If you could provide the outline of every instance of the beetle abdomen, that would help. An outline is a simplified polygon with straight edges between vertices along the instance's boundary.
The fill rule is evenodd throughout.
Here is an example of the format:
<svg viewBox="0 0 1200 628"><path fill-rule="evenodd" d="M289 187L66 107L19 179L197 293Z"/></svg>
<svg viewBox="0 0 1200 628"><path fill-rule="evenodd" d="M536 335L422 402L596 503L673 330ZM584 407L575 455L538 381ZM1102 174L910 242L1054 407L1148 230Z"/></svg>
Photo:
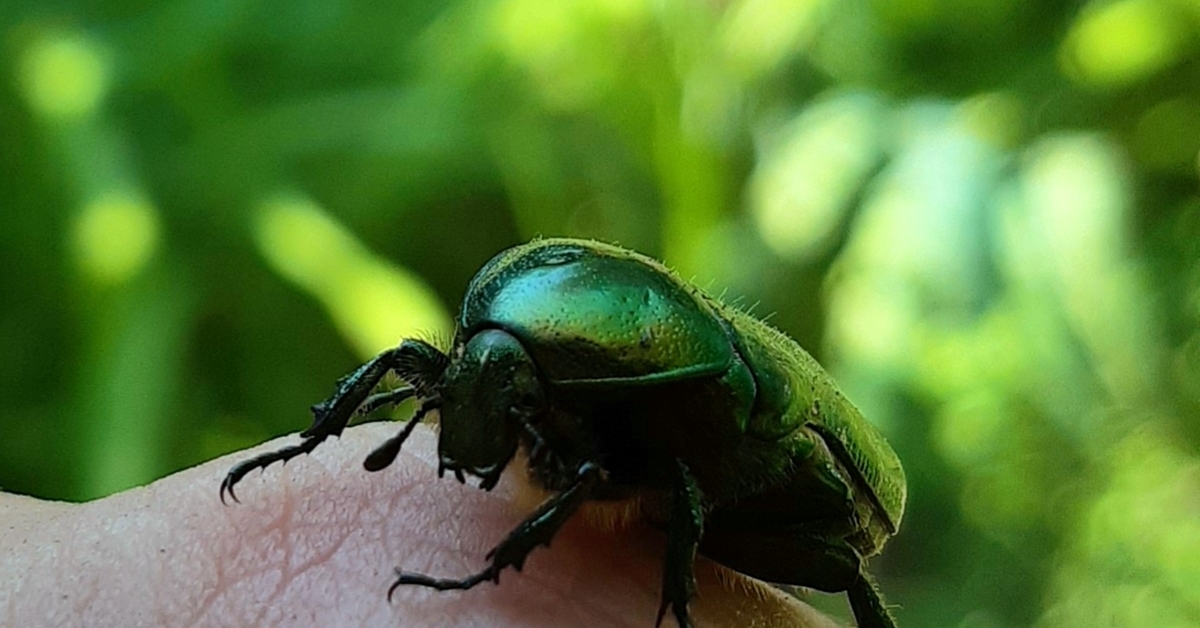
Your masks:
<svg viewBox="0 0 1200 628"><path fill-rule="evenodd" d="M906 482L899 459L881 434L840 391L828 374L797 342L769 325L742 312L726 307L725 314L739 334L739 347L755 377L758 388L755 410L747 431L763 438L781 438L807 424L822 436L835 456L857 476L879 508L892 534L899 526L906 502Z"/></svg>
<svg viewBox="0 0 1200 628"><path fill-rule="evenodd" d="M594 242L582 246L578 241L547 239L509 249L482 270L471 285L458 323L465 330L499 326L521 339L546 379L557 384L607 386L648 384L722 373L732 361L734 350L715 312L696 292L660 263L632 252Z"/></svg>

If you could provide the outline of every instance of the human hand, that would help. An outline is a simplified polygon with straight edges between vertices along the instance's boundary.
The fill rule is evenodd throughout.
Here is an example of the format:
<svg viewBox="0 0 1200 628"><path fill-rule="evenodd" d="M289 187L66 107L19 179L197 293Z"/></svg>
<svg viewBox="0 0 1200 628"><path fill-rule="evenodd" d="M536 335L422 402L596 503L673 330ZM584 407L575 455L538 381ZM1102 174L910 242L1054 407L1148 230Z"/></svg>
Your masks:
<svg viewBox="0 0 1200 628"><path fill-rule="evenodd" d="M237 487L241 503L220 504L217 487L230 467L258 452L280 448L280 439L191 468L148 485L84 504L59 503L0 493L0 626L323 626L652 627L659 601L663 539L653 530L633 529L610 534L593 529L575 517L554 540L553 548L534 551L522 572L504 571L499 587L485 583L469 591L439 592L417 587L399 587L390 603L385 596L396 566L437 576L459 577L482 569L485 554L533 507L509 473L491 493L436 477L436 435L424 425L416 430L393 465L379 473L365 473L361 462L372 449L398 429L395 424L375 423L352 428L307 456L248 475ZM751 585L701 558L696 563L698 594L690 608L697 628L731 626L833 628L837 625L778 590Z"/></svg>

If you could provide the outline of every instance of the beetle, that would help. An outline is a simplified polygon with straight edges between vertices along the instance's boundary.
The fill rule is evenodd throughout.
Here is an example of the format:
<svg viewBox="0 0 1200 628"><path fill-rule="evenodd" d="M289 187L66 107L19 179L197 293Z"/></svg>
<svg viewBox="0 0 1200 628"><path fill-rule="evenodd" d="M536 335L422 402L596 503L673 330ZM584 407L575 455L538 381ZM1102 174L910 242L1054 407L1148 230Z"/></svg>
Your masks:
<svg viewBox="0 0 1200 628"><path fill-rule="evenodd" d="M846 593L860 628L895 628L895 622L865 564L899 528L906 499L906 480L898 456L812 357L792 339L757 318L713 298L649 257L611 245L576 239L540 239L504 251L485 264L469 284L448 353L423 340L407 339L340 379L332 396L312 407L313 421L299 443L240 462L230 470L219 488L222 501L248 472L310 452L331 435L339 435L353 417L414 397L419 404L413 418L364 460L367 471L388 467L423 416L439 412L439 478L448 470L461 482L474 475L484 490L491 490L520 448L526 453L529 479L552 495L491 551L485 569L458 580L400 571L387 596L406 584L461 591L498 578L505 568L521 569L530 551L549 541L585 503L639 500L647 517L667 533L657 626L670 610L680 627L691 627L687 606L694 593L693 561L697 552L735 571L769 582ZM374 392L389 371L405 382L391 391Z"/></svg>

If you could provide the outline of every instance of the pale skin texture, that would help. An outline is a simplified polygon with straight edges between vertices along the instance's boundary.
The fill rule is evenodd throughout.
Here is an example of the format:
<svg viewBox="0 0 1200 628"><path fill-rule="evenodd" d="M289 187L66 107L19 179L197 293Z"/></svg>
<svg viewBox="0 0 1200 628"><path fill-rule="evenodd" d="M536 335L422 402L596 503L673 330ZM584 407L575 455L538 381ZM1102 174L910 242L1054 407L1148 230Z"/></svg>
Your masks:
<svg viewBox="0 0 1200 628"><path fill-rule="evenodd" d="M485 555L532 507L517 473L508 473L491 494L436 476L436 435L424 425L417 429L394 464L380 473L366 473L360 463L372 449L398 429L396 423L358 426L318 447L315 453L247 476L236 488L242 503L220 504L217 488L230 466L256 453L297 441L292 435L188 469L146 486L85 504L65 504L0 493L0 626L324 626L653 627L658 604L663 535L640 527L614 532L598 530L575 517L548 548L536 549L521 572L504 571L499 587L486 583L466 592L439 592L413 587L398 588L390 604L385 596L395 567L458 578L483 568ZM778 591L729 581L711 562L697 560L698 596L690 606L696 626L835 628L836 624ZM669 615L662 626L675 626Z"/></svg>

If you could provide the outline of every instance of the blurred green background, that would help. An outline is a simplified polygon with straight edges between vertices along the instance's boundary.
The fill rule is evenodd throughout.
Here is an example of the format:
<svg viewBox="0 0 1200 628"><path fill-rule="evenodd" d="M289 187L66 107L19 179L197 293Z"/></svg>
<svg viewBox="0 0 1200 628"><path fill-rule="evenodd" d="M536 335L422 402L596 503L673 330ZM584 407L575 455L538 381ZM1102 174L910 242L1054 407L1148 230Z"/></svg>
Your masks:
<svg viewBox="0 0 1200 628"><path fill-rule="evenodd" d="M79 500L103 496L308 424L308 405L329 395L335 378L405 335L443 333L472 273L498 250L538 235L577 235L613 241L665 259L683 274L765 316L809 347L891 440L907 467L911 498L901 534L873 564L905 627L1179 627L1200 625L1200 5L1197 0L502 0L92 1L9 0L0 9L0 487L47 498ZM844 615L838 597L816 596L816 602Z"/></svg>

